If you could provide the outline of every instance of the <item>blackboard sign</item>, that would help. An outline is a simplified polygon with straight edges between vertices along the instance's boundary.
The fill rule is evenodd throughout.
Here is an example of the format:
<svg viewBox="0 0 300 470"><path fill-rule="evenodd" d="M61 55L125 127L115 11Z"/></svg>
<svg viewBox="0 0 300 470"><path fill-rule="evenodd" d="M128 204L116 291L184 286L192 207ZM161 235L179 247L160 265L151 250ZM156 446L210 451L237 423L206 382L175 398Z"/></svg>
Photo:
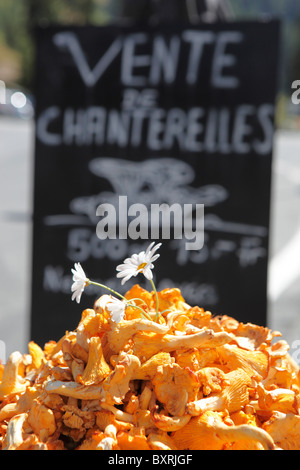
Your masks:
<svg viewBox="0 0 300 470"><path fill-rule="evenodd" d="M155 264L154 277L157 289L175 286L180 288L187 302L204 307L219 315L226 314L245 322L265 325L271 173L279 34L279 22L238 22L196 26L184 25L81 27L52 27L37 30L36 125L34 219L31 338L40 343L58 338L77 325L82 309L91 307L101 290L88 287L78 305L71 301L71 267L79 261L88 276L123 293L135 282L150 287L142 276L122 285L116 277L116 268L126 257L147 247L150 241L161 241L160 257ZM189 227L180 238L178 231L179 209L190 211L185 220ZM201 240L194 211L204 206L204 232ZM169 217L171 228L167 234L160 229L164 216Z"/></svg>

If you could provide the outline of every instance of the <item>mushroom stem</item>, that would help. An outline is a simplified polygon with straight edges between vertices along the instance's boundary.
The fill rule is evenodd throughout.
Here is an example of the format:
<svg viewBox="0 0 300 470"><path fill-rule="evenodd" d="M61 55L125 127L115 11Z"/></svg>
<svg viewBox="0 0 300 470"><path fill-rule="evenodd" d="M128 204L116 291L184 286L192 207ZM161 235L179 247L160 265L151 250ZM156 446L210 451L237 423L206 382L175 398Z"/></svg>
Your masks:
<svg viewBox="0 0 300 470"><path fill-rule="evenodd" d="M189 414L193 416L197 416L201 414L205 411L216 411L222 409L224 406L224 401L222 397L223 396L209 396L211 397L204 398L187 404L187 410Z"/></svg>
<svg viewBox="0 0 300 470"><path fill-rule="evenodd" d="M173 432L178 430L185 426L190 420L191 419L191 415L186 414L186 415L178 417L174 416L169 416L156 413L156 411L158 407L156 405L155 408L151 410L151 415L153 422L157 428L163 431L168 432Z"/></svg>
<svg viewBox="0 0 300 470"><path fill-rule="evenodd" d="M102 395L103 391L101 385L95 384L89 386L85 386L75 382L50 381L45 385L45 390L49 393L56 393L64 396L73 397L79 399L93 400L94 399L100 399Z"/></svg>
<svg viewBox="0 0 300 470"><path fill-rule="evenodd" d="M4 450L14 450L18 448L23 442L22 429L23 431L23 425L27 417L27 413L24 413L17 415L11 419L7 427L6 438L6 444L3 449Z"/></svg>
<svg viewBox="0 0 300 470"><path fill-rule="evenodd" d="M219 432L221 432L221 438L225 440L238 441L257 441L263 446L264 450L274 450L275 446L274 442L271 436L264 430L260 428L255 427L251 425L246 425L246 424L234 426L228 426L224 424L218 423L217 430Z"/></svg>
<svg viewBox="0 0 300 470"><path fill-rule="evenodd" d="M103 402L101 405L102 409L107 410L113 413L116 419L122 421L130 423L133 423L134 419L134 416L131 414L124 412L123 411L116 408L114 406Z"/></svg>
<svg viewBox="0 0 300 470"><path fill-rule="evenodd" d="M26 380L21 377L18 373L18 369L23 357L19 351L14 351L10 356L5 366L3 373L2 379L0 382L0 401L7 395L15 393L22 392L26 389Z"/></svg>

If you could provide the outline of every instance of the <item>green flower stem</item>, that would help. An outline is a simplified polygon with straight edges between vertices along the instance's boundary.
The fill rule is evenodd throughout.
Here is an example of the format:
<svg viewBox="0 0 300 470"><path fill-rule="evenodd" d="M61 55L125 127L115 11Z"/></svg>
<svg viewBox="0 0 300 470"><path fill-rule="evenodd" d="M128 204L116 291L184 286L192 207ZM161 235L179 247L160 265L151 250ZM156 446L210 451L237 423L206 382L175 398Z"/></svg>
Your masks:
<svg viewBox="0 0 300 470"><path fill-rule="evenodd" d="M156 312L155 321L157 321L159 312L158 313L159 307L159 303L157 291L152 279L151 278L150 282L152 286L153 290L155 294L156 300Z"/></svg>
<svg viewBox="0 0 300 470"><path fill-rule="evenodd" d="M130 303L128 301L123 295L112 289L102 284L87 279L86 283L89 285L94 285L105 289L111 292L122 299L126 301L127 306L130 306L139 310L140 310L141 314L144 318L152 321L151 317L147 315L145 311L140 307Z"/></svg>
<svg viewBox="0 0 300 470"><path fill-rule="evenodd" d="M124 300L126 300L127 301L125 297L119 293L112 289L102 284L92 281L88 279L87 279L86 283L90 285L94 285L105 289L113 293Z"/></svg>
<svg viewBox="0 0 300 470"><path fill-rule="evenodd" d="M128 303L127 306L135 308L139 310L140 310L141 314L145 320L146 319L152 321L152 318L141 308L140 307L130 303Z"/></svg>
<svg viewBox="0 0 300 470"><path fill-rule="evenodd" d="M145 319L152 321L153 321L150 315L149 315L140 307L136 305L129 303L128 302L128 306L130 306L138 309L142 312L142 316L143 315ZM132 298L129 300L133 301L138 300L144 303L145 303L142 299L138 298Z"/></svg>

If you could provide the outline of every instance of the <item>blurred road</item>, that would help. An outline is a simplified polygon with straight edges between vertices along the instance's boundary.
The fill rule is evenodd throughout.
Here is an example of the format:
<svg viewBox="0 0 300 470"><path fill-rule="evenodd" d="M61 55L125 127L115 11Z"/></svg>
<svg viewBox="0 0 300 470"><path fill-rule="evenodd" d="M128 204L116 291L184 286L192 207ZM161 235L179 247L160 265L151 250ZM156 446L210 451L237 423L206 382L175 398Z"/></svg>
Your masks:
<svg viewBox="0 0 300 470"><path fill-rule="evenodd" d="M0 116L0 358L16 350L27 353L27 344L29 340L29 329L31 238L32 184L33 151L34 139L34 127L32 122L5 118ZM291 344L300 339L300 163L300 133L279 131L276 135L273 174L271 230L271 254L269 274L269 301L268 326L283 333L283 338Z"/></svg>
<svg viewBox="0 0 300 470"><path fill-rule="evenodd" d="M27 353L27 346L29 330L30 279L31 243L32 178L34 125L32 121L26 121L0 116L0 339L5 343L6 357L12 352L16 350ZM0 351L3 355L3 342Z"/></svg>
<svg viewBox="0 0 300 470"><path fill-rule="evenodd" d="M300 132L289 132L281 131L276 134L273 171L272 207L271 224L271 253L269 271L269 284L268 288L269 302L269 326L282 332L283 336L291 346L291 353L293 353L293 343L300 340Z"/></svg>

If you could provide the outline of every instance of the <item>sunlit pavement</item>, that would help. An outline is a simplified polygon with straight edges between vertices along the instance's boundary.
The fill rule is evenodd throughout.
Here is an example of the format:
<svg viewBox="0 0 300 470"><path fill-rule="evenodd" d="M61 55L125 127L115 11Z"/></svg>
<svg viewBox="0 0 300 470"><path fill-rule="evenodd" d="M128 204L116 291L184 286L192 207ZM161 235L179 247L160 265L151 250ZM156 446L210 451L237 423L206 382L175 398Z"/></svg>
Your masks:
<svg viewBox="0 0 300 470"><path fill-rule="evenodd" d="M31 246L32 178L34 126L32 122L11 118L0 117L0 340L4 341L6 349L6 357L15 350L27 353L27 343L29 331L30 280Z"/></svg>
<svg viewBox="0 0 300 470"><path fill-rule="evenodd" d="M26 352L29 339L31 251L31 229L33 166L34 126L31 121L24 121L0 116L0 347L0 357L3 352L4 343L6 357L15 350ZM269 301L268 324L271 328L282 332L283 336L291 345L300 338L300 162L300 133L281 131L276 134L273 170L270 259L269 280Z"/></svg>
<svg viewBox="0 0 300 470"><path fill-rule="evenodd" d="M271 231L271 250L269 274L269 326L282 332L283 336L292 346L294 342L300 340L300 132L287 132L281 131L276 135L273 170L272 210ZM291 352L293 355L293 346Z"/></svg>

